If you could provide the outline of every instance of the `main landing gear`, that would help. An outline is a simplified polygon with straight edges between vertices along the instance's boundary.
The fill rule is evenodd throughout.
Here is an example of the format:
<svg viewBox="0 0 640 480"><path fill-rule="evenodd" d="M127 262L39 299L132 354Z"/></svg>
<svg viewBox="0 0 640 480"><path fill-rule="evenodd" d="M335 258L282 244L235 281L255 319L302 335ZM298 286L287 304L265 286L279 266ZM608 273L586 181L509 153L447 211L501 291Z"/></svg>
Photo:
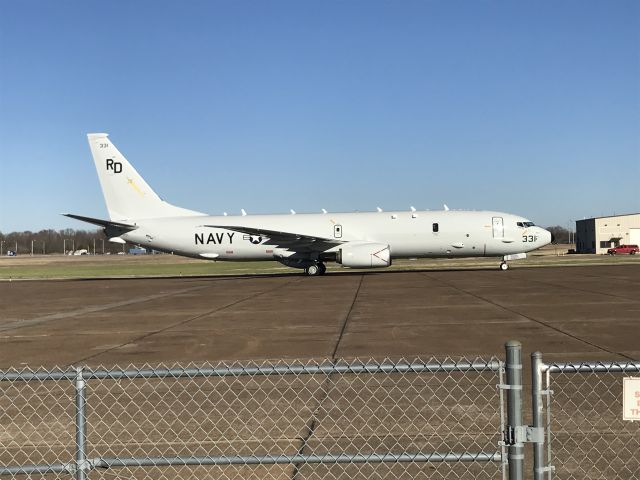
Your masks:
<svg viewBox="0 0 640 480"><path fill-rule="evenodd" d="M500 270L504 271L508 270L509 267L507 262L506 261L502 261L500 264Z"/></svg>
<svg viewBox="0 0 640 480"><path fill-rule="evenodd" d="M315 276L324 275L326 272L326 266L322 263L315 263L317 264L312 264L305 268L305 271L306 275L311 276Z"/></svg>

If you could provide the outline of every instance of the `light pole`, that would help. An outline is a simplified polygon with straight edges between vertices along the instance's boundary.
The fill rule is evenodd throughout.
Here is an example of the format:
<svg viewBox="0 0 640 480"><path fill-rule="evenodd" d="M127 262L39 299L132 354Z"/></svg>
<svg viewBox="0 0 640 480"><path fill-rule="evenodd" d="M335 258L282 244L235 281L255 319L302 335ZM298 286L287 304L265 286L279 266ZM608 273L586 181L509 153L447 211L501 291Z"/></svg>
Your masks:
<svg viewBox="0 0 640 480"><path fill-rule="evenodd" d="M32 238L31 243L31 256L33 256L34 252L34 241Z"/></svg>
<svg viewBox="0 0 640 480"><path fill-rule="evenodd" d="M569 243L572 244L575 242L575 234L573 234L573 242L572 239L573 227L572 229L573 220L571 219L569 219Z"/></svg>

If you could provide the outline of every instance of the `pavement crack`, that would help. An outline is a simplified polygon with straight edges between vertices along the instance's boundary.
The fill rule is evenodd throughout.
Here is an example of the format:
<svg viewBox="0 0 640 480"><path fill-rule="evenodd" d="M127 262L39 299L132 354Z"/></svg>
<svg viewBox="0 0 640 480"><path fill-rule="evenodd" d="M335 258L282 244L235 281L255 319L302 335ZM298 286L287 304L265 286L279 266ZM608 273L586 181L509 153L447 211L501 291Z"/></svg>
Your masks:
<svg viewBox="0 0 640 480"><path fill-rule="evenodd" d="M306 426L304 435L299 437L300 445L298 449L298 455L303 455L309 440L315 431L319 422L319 412L323 404L327 399L333 387L332 380L332 375L330 372L325 378L324 382L321 388L321 395L309 421ZM331 354L331 362L335 363L338 350L347 328L348 323L355 305L363 283L365 275L361 275L351 303L345 316L337 339ZM292 480L296 480L299 475L301 463L295 463L293 467Z"/></svg>
<svg viewBox="0 0 640 480"><path fill-rule="evenodd" d="M347 325L350 318L358 297L365 276L361 274L359 282L357 287L351 304L346 314L339 334L335 345L331 354L331 359L335 360L341 342L343 338L346 331Z"/></svg>
<svg viewBox="0 0 640 480"><path fill-rule="evenodd" d="M632 302L640 302L640 300L635 298L631 298L616 294L612 293L607 293L570 286L550 282L546 282L538 280L529 280L529 281L558 288L562 288L575 291L597 295L606 296L620 299ZM603 278L601 277L594 277L597 278Z"/></svg>
<svg viewBox="0 0 640 480"><path fill-rule="evenodd" d="M300 282L299 278L279 285L264 291L255 293L245 297L228 303L222 306L211 309L207 311L172 324L165 327L128 340L123 343L101 351L89 356L77 360L68 366L70 366L90 360L96 357L123 347L129 344L138 342L154 335L159 334L176 327L182 326L212 314L220 312L244 302L251 300L263 295L268 294L285 287L295 282ZM213 287L209 285L201 288Z"/></svg>
<svg viewBox="0 0 640 480"><path fill-rule="evenodd" d="M524 314L514 309L507 307L487 298L458 287L451 283L441 279L435 279L426 273L422 273L423 275L432 280L448 286L458 291L490 304L496 307L517 315L530 321L546 327L575 340L590 346L607 353L620 356L630 360L634 361L637 360L620 352L616 352L572 334L560 328L554 326L546 322Z"/></svg>
<svg viewBox="0 0 640 480"><path fill-rule="evenodd" d="M150 295L133 299L129 299L100 305L90 306L67 312L60 312L39 317L27 320L16 320L0 326L0 332L4 332L10 330L15 330L52 321L65 319L78 316L112 309L146 302L203 289L211 287L209 284L202 286L197 286L170 292Z"/></svg>

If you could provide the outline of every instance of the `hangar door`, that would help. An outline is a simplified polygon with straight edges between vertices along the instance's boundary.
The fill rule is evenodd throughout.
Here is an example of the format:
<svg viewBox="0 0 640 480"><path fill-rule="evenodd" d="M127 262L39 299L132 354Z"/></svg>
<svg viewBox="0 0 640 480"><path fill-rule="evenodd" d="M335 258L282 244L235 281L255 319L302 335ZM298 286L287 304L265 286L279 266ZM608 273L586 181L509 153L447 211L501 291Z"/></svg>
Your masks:
<svg viewBox="0 0 640 480"><path fill-rule="evenodd" d="M629 244L634 245L640 245L640 228L630 228L629 235Z"/></svg>
<svg viewBox="0 0 640 480"><path fill-rule="evenodd" d="M503 238L504 236L504 231L503 218L501 217L493 217L492 221L492 225L493 237L496 238Z"/></svg>

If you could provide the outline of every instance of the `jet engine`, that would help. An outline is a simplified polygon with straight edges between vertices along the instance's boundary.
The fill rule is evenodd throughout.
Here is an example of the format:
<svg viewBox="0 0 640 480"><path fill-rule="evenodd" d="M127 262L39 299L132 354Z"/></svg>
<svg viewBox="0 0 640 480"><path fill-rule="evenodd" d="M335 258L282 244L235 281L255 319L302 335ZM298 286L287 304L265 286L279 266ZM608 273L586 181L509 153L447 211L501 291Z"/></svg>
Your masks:
<svg viewBox="0 0 640 480"><path fill-rule="evenodd" d="M390 249L388 245L376 243L346 243L338 251L336 257L336 261L345 267L356 268L364 268L387 267L391 265Z"/></svg>

